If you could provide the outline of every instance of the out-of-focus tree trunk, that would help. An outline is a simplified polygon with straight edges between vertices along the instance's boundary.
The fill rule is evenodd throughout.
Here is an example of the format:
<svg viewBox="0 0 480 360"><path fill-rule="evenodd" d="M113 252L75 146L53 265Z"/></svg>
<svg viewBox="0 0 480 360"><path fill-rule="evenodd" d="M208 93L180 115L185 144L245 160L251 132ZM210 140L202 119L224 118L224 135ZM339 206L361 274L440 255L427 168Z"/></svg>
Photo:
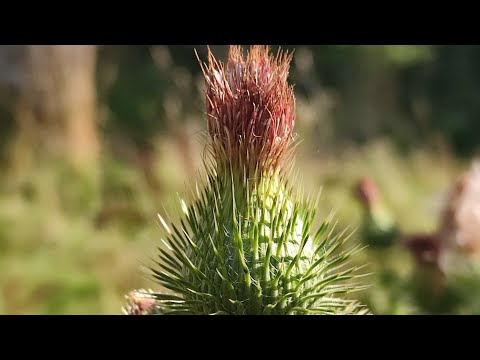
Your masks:
<svg viewBox="0 0 480 360"><path fill-rule="evenodd" d="M96 45L34 45L25 47L25 53L23 67L25 71L24 81L21 82L14 110L14 114L18 124L18 135L16 147L16 154L28 161L36 161L45 157L50 160L62 160L80 170L95 168L99 153L99 142L97 129L95 69L96 65Z"/></svg>

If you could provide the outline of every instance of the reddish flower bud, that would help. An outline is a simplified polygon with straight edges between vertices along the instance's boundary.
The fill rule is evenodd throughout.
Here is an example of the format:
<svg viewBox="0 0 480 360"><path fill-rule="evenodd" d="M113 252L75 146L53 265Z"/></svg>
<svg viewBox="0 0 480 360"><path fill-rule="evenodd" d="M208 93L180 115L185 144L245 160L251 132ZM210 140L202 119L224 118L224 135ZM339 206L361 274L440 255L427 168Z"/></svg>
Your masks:
<svg viewBox="0 0 480 360"><path fill-rule="evenodd" d="M293 139L293 131L295 120L295 100L292 87L288 85L287 79L292 56L279 51L275 57L269 54L270 49L266 46L252 46L244 59L241 47L231 45L226 66L218 62L209 50L208 65L202 66L206 84L206 102L208 121L208 130L212 145L213 154L218 165L231 165L247 172L256 170L269 171L277 168Z"/></svg>
<svg viewBox="0 0 480 360"><path fill-rule="evenodd" d="M365 177L357 184L356 189L356 194L362 203L368 206L370 206L376 202L378 198L378 189L376 184L371 178Z"/></svg>

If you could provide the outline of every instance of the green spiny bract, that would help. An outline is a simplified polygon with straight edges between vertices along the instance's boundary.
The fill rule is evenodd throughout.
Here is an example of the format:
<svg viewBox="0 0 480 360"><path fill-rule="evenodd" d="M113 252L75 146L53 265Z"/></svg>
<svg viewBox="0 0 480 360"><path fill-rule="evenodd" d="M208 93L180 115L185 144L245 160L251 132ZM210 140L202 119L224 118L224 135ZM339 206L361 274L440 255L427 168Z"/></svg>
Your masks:
<svg viewBox="0 0 480 360"><path fill-rule="evenodd" d="M183 214L178 224L169 225L160 217L166 231L165 246L159 247L159 260L156 267L151 269L158 283L174 293L152 293L162 314L344 314L365 313L366 309L344 295L361 287L353 281L357 275L354 268L344 266L354 250L344 251L340 248L345 240L342 233L334 236L328 220L314 229L316 203L312 201L303 201L289 185L284 161L292 139L295 111L293 92L286 82L291 57L278 53L276 58L270 57L268 47L253 46L245 62L240 47L231 47L227 66L218 63L210 52L208 66L202 67L205 76L209 135L208 152L210 162L206 163L206 176L198 186L191 206L182 201Z"/></svg>
<svg viewBox="0 0 480 360"><path fill-rule="evenodd" d="M313 227L315 212L314 204L302 202L278 179L263 179L259 181L237 182L234 177L212 174L192 205L188 208L184 207L185 215L179 226L166 227L170 233L165 242L167 249L160 248L159 268L153 270L156 278L165 287L178 293L174 295L154 294L164 313L219 314L333 314L363 309L351 301L336 296L355 290L355 285L347 283L354 275L353 268L341 269L351 252L335 253L343 241L329 233L329 222L325 221L316 232Z"/></svg>

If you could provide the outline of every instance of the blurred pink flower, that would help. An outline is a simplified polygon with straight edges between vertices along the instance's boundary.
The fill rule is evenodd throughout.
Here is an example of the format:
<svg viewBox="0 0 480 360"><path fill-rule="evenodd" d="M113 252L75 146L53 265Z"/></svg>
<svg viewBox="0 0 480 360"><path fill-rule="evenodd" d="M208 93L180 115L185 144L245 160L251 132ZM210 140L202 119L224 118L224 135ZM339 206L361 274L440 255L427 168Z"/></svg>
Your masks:
<svg viewBox="0 0 480 360"><path fill-rule="evenodd" d="M152 314L156 309L156 302L152 295L152 291L142 290L134 290L128 293L125 297L127 299L128 305L122 309L125 315L145 315Z"/></svg>

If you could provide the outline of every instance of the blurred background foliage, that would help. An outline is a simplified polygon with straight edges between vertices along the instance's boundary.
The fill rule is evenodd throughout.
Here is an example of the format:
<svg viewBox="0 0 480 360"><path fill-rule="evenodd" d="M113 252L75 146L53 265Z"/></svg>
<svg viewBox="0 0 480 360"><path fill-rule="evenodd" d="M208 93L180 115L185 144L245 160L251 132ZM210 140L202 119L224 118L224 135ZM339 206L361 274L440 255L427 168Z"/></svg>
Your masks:
<svg viewBox="0 0 480 360"><path fill-rule="evenodd" d="M156 218L157 212L177 218L177 193L188 199L189 190L202 166L202 133L205 129L203 79L194 49L206 60L206 45L147 46L0 46L0 272L0 313L83 314L118 314L123 303L123 294L135 288L156 286L142 274L141 268L158 245L161 234ZM431 231L436 227L443 197L454 179L468 166L479 150L480 118L480 46L425 46L404 45L386 46L333 45L317 46L288 45L281 48L295 51L290 76L297 99L297 132L301 141L297 149L296 170L303 175L297 179L307 192L322 192L319 210L319 221L334 209L339 228L362 228L362 210L351 190L362 176L369 176L378 183L384 200L399 226L407 232ZM378 314L436 313L436 308L424 303L429 299L411 256L398 246L383 253L371 248L361 252L354 261L369 264L368 269L376 273L367 279L375 285L360 295ZM452 280L458 301L444 312L459 313L480 312L480 282L471 277ZM229 49L225 46L210 46L217 58L224 59ZM355 231L353 241L361 241L361 232Z"/></svg>

